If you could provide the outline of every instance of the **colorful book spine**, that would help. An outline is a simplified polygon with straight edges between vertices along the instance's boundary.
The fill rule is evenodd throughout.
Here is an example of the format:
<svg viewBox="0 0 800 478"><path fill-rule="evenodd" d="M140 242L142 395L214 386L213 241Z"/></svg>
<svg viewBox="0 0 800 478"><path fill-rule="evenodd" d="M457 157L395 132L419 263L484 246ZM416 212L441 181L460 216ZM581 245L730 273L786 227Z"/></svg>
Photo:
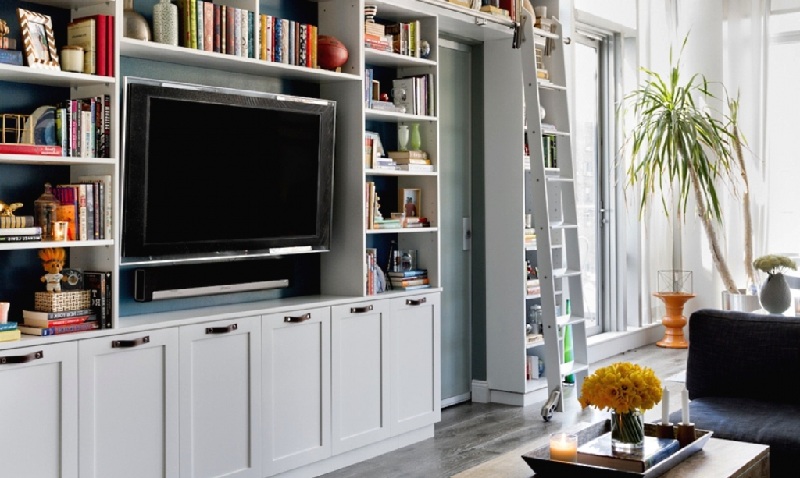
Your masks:
<svg viewBox="0 0 800 478"><path fill-rule="evenodd" d="M84 271L83 275L84 279L85 288L91 292L91 304L93 309L98 316L98 320L101 324L100 328L111 328L112 324L111 295L111 273L108 271Z"/></svg>
<svg viewBox="0 0 800 478"><path fill-rule="evenodd" d="M196 15L195 19L196 23L195 27L196 35L196 49L200 50L204 50L204 1L200 0L196 0L196 4L195 9Z"/></svg>
<svg viewBox="0 0 800 478"><path fill-rule="evenodd" d="M23 64L23 58L22 51L18 50L10 50L0 49L0 63L22 66Z"/></svg>
<svg viewBox="0 0 800 478"><path fill-rule="evenodd" d="M29 318L47 320L52 320L66 318L71 318L90 315L93 309L87 308L84 309L70 310L55 312L49 312L30 310L23 310L22 315L24 320Z"/></svg>
<svg viewBox="0 0 800 478"><path fill-rule="evenodd" d="M20 325L18 328L12 330L0 331L0 342L13 341L20 340L21 336Z"/></svg>
<svg viewBox="0 0 800 478"><path fill-rule="evenodd" d="M214 4L210 1L205 1L203 4L204 11L203 16L203 33L204 37L203 44L205 51L214 51Z"/></svg>
<svg viewBox="0 0 800 478"><path fill-rule="evenodd" d="M18 327L20 332L29 335L48 336L55 335L59 335L78 332L93 330L100 328L98 321L93 321L91 322L86 322L78 324L50 327L46 328L25 326L21 325Z"/></svg>
<svg viewBox="0 0 800 478"><path fill-rule="evenodd" d="M57 327L80 324L95 321L98 319L97 314L91 313L86 315L81 316L50 320L44 319L27 318L23 317L23 325L31 327L38 327L42 328Z"/></svg>
<svg viewBox="0 0 800 478"><path fill-rule="evenodd" d="M222 49L221 34L222 34L221 27L222 24L221 19L222 6L218 4L213 4L213 51L218 53L222 53Z"/></svg>
<svg viewBox="0 0 800 478"><path fill-rule="evenodd" d="M17 322L11 321L4 323L0 323L0 331L16 330L18 325Z"/></svg>
<svg viewBox="0 0 800 478"><path fill-rule="evenodd" d="M236 15L236 8L228 6L226 9L226 53L229 55L235 55L235 27L236 23L235 19Z"/></svg>

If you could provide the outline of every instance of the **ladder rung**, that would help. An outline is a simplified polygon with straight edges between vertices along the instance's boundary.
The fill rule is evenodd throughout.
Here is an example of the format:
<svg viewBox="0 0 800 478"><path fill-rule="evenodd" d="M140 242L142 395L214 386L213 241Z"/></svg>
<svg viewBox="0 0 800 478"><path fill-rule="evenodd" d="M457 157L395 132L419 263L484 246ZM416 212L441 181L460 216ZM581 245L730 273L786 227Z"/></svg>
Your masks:
<svg viewBox="0 0 800 478"><path fill-rule="evenodd" d="M565 315L556 317L556 322L558 326L574 325L578 324L583 323L586 319L582 317L573 316L569 315Z"/></svg>
<svg viewBox="0 0 800 478"><path fill-rule="evenodd" d="M573 362L571 363L564 363L560 364L560 371L562 376L570 375L578 373L585 371L588 371L589 367L588 364L585 364L577 362Z"/></svg>
<svg viewBox="0 0 800 478"><path fill-rule="evenodd" d="M555 136L570 136L570 133L568 132L557 130L542 130L541 133L544 136L548 135Z"/></svg>
<svg viewBox="0 0 800 478"><path fill-rule="evenodd" d="M567 88L564 86L555 84L549 81L544 80L540 80L538 83L539 88L542 89L561 91L567 92Z"/></svg>
<svg viewBox="0 0 800 478"><path fill-rule="evenodd" d="M562 268L553 270L553 275L554 279L572 277L581 275L581 270L573 270Z"/></svg>
<svg viewBox="0 0 800 478"><path fill-rule="evenodd" d="M577 224L571 224L565 223L562 221L558 221L556 222L551 222L550 224L550 228L553 229L561 229L559 230L568 229L577 229Z"/></svg>

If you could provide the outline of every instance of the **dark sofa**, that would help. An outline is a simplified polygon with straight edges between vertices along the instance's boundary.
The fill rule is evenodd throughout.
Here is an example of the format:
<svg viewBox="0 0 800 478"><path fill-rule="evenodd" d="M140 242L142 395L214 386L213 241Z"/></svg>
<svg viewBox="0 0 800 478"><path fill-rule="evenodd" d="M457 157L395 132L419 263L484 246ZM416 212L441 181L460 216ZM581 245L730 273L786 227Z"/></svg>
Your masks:
<svg viewBox="0 0 800 478"><path fill-rule="evenodd" d="M735 440L770 445L771 478L800 477L800 392L796 391L800 373L800 318L721 310L703 309L692 313L689 319L689 345L687 362L686 383L690 400L690 420L700 429L712 430L715 438ZM681 411L671 413L670 419L674 424L681 421Z"/></svg>

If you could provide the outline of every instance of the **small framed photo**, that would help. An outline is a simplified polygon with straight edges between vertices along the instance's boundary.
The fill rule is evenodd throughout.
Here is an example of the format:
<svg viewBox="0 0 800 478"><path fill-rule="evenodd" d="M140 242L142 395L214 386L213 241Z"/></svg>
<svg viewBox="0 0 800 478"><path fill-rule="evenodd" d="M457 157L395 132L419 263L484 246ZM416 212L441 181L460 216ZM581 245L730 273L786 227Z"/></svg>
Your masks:
<svg viewBox="0 0 800 478"><path fill-rule="evenodd" d="M17 11L20 23L23 47L27 60L28 66L33 68L54 69L60 70L60 65L55 43L51 17L17 7Z"/></svg>
<svg viewBox="0 0 800 478"><path fill-rule="evenodd" d="M422 217L421 202L421 189L411 188L402 188L400 191L399 201L401 205L401 210L406 218L417 217Z"/></svg>

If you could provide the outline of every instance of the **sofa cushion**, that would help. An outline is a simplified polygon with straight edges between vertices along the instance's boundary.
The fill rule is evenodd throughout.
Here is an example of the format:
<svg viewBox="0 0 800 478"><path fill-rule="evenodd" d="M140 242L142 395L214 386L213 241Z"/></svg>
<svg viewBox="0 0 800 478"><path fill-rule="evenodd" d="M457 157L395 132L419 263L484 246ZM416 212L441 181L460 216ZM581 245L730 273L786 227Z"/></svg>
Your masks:
<svg viewBox="0 0 800 478"><path fill-rule="evenodd" d="M786 375L800 370L800 318L709 309L693 312L689 320L689 348L687 358L687 379L686 383L690 398L717 396L764 399L769 401L800 404L800 395L792 393L776 393L775 384L784 383L791 377Z"/></svg>
<svg viewBox="0 0 800 478"><path fill-rule="evenodd" d="M690 420L698 429L711 430L714 438L734 440L769 445L771 474L772 478L783 477L797 477L800 469L800 405L794 404L779 403L743 398L717 397L707 397L693 400L689 404ZM671 413L670 420L678 424L681 420L681 411ZM792 394L789 390L781 391L772 386L773 393Z"/></svg>

